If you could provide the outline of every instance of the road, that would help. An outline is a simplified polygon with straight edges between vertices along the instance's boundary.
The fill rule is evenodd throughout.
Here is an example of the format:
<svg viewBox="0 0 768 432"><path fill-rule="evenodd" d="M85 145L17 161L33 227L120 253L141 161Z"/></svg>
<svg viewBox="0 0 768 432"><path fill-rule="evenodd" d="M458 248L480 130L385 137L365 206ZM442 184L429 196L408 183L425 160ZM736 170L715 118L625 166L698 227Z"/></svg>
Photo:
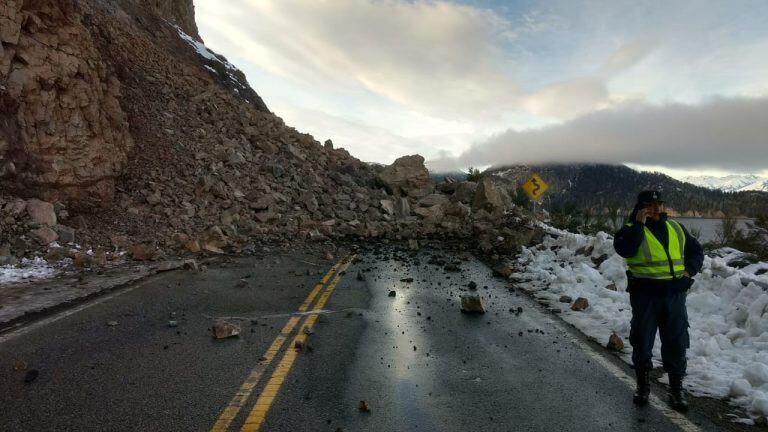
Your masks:
<svg viewBox="0 0 768 432"><path fill-rule="evenodd" d="M221 259L202 272L184 271L164 273L126 289L52 315L0 335L0 431L210 431L214 430L277 431L574 431L597 430L630 431L757 430L720 420L727 409L721 402L695 399L687 417L671 412L662 403L640 409L631 404L631 371L613 356L588 341L504 280L493 277L487 266L470 256L455 252L428 250L416 253L386 249L370 249L330 262L310 253L271 254L266 256ZM475 282L489 312L483 315L461 314L459 296L470 292L469 282ZM209 329L216 318L224 318L243 327L240 336L217 341ZM440 261L459 264L460 271L446 271ZM33 382L23 381L32 368L40 373ZM654 386L654 393L663 401L663 386Z"/></svg>

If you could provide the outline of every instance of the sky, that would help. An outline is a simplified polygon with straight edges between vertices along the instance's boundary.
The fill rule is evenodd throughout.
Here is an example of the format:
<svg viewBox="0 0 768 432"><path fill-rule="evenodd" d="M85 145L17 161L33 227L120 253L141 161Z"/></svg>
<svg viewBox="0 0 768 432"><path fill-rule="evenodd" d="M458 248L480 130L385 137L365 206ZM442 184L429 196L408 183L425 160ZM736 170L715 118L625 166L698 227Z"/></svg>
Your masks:
<svg viewBox="0 0 768 432"><path fill-rule="evenodd" d="M688 175L768 174L768 2L761 0L588 1L572 0L525 1L265 0L195 0L197 24L205 44L239 67L270 109L300 131L311 133L319 141L329 139L363 161L388 163L405 154L422 154L431 170L439 171L518 163L565 163L588 162L624 163L635 168L660 171L678 178Z"/></svg>

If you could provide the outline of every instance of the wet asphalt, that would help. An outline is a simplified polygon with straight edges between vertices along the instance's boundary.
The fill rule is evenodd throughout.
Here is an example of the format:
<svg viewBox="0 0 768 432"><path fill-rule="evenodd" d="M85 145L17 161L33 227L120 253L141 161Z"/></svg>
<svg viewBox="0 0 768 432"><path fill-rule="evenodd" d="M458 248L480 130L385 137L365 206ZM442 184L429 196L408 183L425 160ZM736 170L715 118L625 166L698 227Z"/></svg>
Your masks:
<svg viewBox="0 0 768 432"><path fill-rule="evenodd" d="M636 408L631 402L631 388L588 355L579 345L589 343L558 319L471 256L441 251L397 252L390 250L361 250L335 288L273 402L260 431L502 431L681 430L654 407ZM43 322L17 336L0 333L0 431L208 431L309 292L334 263L309 252L230 259L212 265L204 272L178 271L158 275L136 287L50 323ZM240 429L285 351L293 348L289 338L232 422L231 431ZM241 336L223 340L213 340L209 328L215 318L226 318L242 326ZM744 429L712 420L712 411L695 408L687 417L702 430ZM460 295L470 293L481 294L489 311L481 316L460 313ZM29 369L40 371L31 384L23 381ZM443 264L454 262L461 271L445 271ZM471 280L478 286L474 291L467 286ZM358 409L363 400L369 412Z"/></svg>

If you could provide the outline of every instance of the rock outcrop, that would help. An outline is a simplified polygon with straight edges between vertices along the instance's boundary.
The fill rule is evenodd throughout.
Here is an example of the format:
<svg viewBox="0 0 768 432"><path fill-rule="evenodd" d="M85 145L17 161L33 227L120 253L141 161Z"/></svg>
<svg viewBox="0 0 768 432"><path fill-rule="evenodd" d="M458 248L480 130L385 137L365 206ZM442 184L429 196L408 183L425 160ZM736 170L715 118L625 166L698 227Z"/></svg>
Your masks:
<svg viewBox="0 0 768 432"><path fill-rule="evenodd" d="M133 143L129 130L127 117L119 102L121 87L113 68L105 63L86 24L87 13L76 0L58 0L38 1L6 0L0 8L0 132L0 169L4 174L0 181L3 187L22 195L43 197L47 199L111 200L116 176L120 174Z"/></svg>

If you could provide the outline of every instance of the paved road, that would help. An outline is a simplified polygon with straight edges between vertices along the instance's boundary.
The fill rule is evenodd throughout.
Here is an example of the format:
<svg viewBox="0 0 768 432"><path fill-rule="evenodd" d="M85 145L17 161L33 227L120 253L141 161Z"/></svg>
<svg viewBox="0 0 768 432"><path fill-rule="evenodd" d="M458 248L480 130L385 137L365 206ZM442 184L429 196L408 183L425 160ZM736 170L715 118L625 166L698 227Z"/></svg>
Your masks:
<svg viewBox="0 0 768 432"><path fill-rule="evenodd" d="M656 431L744 429L718 420L710 402L697 402L688 417L670 415L655 407L634 408L625 367L587 342L524 295L510 290L509 282L491 276L489 269L472 257L427 251L414 254L374 249L359 253L354 260L327 262L310 253L231 259L199 273L177 272L163 274L130 289L46 319L10 334L0 334L0 430L200 431L219 430L306 431L381 431L652 430ZM459 297L474 280L489 309L485 315L475 316L459 313ZM243 332L238 338L214 340L208 330L214 319L224 317L241 325ZM460 264L461 272L447 272L429 259L435 255ZM13 370L19 361L40 372L34 383L24 383L25 372ZM370 412L358 410L363 400Z"/></svg>

